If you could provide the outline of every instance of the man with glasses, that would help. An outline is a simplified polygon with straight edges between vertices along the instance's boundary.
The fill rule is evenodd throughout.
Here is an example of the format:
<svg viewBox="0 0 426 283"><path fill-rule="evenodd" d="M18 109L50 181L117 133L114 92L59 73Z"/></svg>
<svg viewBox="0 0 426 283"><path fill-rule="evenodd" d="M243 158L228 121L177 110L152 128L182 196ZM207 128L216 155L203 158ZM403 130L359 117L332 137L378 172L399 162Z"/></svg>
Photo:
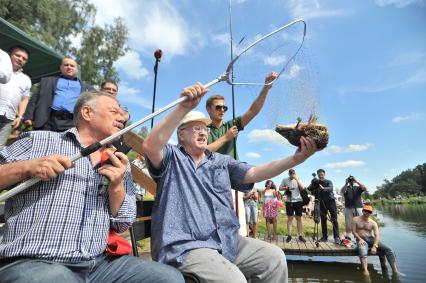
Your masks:
<svg viewBox="0 0 426 283"><path fill-rule="evenodd" d="M373 220L370 217L373 211L373 207L371 205L365 204L362 209L362 215L353 218L352 223L352 232L356 239L358 246L359 255L364 275L368 276L369 274L367 266L368 266L368 262L367 257L369 248L371 248L371 254L375 255L377 251L382 252L385 254L388 261L391 266L394 275L398 275L397 265L396 262L395 255L392 249L381 242L380 235L377 223Z"/></svg>
<svg viewBox="0 0 426 283"><path fill-rule="evenodd" d="M209 150L229 155L238 160L238 155L237 150L234 146L234 141L237 137L239 132L243 130L246 125L259 113L263 106L267 95L273 84L269 84L264 86L258 96L247 111L241 116L236 117L235 119L224 122L225 114L228 109L224 96L220 95L212 95L206 102L206 109L212 121L208 127L211 129L208 137L208 148ZM246 235L246 226L244 209L243 194L239 192L238 195L238 211L240 226L240 235ZM271 82L277 78L278 74L274 72L272 72L265 77L265 84ZM232 196L236 196L234 192Z"/></svg>
<svg viewBox="0 0 426 283"><path fill-rule="evenodd" d="M116 81L108 79L110 80L106 80L101 83L101 91L107 92L108 93L114 96L117 96L118 94L118 85ZM127 107L122 105L120 105L120 106L123 111L122 115L123 114L126 120L125 125L130 118Z"/></svg>
<svg viewBox="0 0 426 283"><path fill-rule="evenodd" d="M233 210L231 187L244 192L250 191L255 183L273 177L294 166L301 163L318 150L312 138L301 137L301 146L292 156L254 167L226 155L209 151L207 145L209 120L200 112L191 110L195 108L208 90L202 84L196 84L183 90L180 96L187 96L186 100L177 105L175 109L156 124L143 143L143 152L145 152L149 172L157 183L157 195L153 209L151 229L151 254L154 260L174 266L183 272L197 276L201 282L287 282L288 275L285 255L280 248L260 240L245 237L238 235L238 221ZM167 144L176 127L177 128L178 145Z"/></svg>
<svg viewBox="0 0 426 283"><path fill-rule="evenodd" d="M101 83L101 91L104 91L109 93L114 96L116 96L118 92L118 86L116 82L112 80L106 80Z"/></svg>

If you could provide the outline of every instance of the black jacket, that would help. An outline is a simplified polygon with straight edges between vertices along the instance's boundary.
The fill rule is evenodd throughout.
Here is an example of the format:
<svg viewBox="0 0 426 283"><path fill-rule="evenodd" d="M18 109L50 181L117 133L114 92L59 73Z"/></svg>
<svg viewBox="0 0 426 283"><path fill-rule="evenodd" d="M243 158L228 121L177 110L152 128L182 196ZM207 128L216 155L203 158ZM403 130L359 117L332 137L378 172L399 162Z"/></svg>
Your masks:
<svg viewBox="0 0 426 283"><path fill-rule="evenodd" d="M41 79L40 83L36 92L32 95L30 99L25 113L23 117L24 121L27 120L32 120L34 130L42 127L48 120L50 116L52 103L56 88L57 82L60 77L46 77ZM93 87L82 82L81 83L81 93L94 90Z"/></svg>

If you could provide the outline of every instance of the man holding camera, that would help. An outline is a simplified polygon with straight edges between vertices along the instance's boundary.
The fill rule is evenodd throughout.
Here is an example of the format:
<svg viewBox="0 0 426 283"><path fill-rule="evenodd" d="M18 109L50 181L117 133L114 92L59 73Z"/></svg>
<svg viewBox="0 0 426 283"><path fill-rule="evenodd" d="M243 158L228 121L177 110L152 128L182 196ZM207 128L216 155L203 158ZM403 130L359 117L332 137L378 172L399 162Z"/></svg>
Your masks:
<svg viewBox="0 0 426 283"><path fill-rule="evenodd" d="M345 230L346 234L345 239L351 240L350 233L351 235L351 229L352 221L353 217L362 215L362 210L363 204L361 198L361 194L368 189L365 185L356 180L354 176L349 176L346 180L345 185L342 187L341 192L344 197L345 203Z"/></svg>
<svg viewBox="0 0 426 283"><path fill-rule="evenodd" d="M296 175L295 169L289 169L289 177L282 180L282 182L280 186L280 190L284 190L286 197L286 205L287 225L288 235L285 242L290 242L292 238L292 224L294 215L295 215L297 224L298 239L302 242L307 242L302 235L302 219L301 219L303 207L302 200L301 191L304 190L304 185Z"/></svg>
<svg viewBox="0 0 426 283"><path fill-rule="evenodd" d="M320 213L322 233L323 237L319 240L325 242L328 240L327 221L327 213L331 214L330 215L330 220L333 225L333 232L334 240L336 244L340 244L339 230L337 218L337 208L333 190L333 185L331 181L325 178L325 169L318 169L317 172L319 179L315 178L312 180L311 184L308 189L314 194L316 199L320 202Z"/></svg>

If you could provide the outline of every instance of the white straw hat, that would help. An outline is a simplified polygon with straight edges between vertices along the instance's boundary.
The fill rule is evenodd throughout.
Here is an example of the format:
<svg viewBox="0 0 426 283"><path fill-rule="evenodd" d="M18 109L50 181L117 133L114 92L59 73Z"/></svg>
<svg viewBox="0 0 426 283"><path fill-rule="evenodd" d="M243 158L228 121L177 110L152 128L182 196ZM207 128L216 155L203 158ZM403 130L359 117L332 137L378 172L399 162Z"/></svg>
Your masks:
<svg viewBox="0 0 426 283"><path fill-rule="evenodd" d="M198 111L190 111L181 121L179 125L179 127L180 127L185 124L190 122L197 121L204 123L206 126L210 124L211 124L211 120L206 118L204 114L202 112Z"/></svg>

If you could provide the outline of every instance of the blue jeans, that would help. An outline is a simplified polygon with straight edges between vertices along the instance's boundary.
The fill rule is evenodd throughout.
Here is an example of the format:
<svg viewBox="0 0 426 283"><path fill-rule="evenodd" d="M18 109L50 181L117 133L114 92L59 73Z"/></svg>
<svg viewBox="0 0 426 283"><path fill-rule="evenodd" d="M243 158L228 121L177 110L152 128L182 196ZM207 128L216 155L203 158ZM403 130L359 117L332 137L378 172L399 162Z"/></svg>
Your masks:
<svg viewBox="0 0 426 283"><path fill-rule="evenodd" d="M142 260L132 256L124 256L112 258L101 255L92 260L73 263L60 263L46 260L32 259L22 259L7 265L0 268L0 277L2 283L12 282L17 283L31 282L34 283L50 282L54 283L61 282L73 283L82 282L133 282L162 282L185 283L182 274L175 268L155 262Z"/></svg>
<svg viewBox="0 0 426 283"><path fill-rule="evenodd" d="M362 237L362 238L367 244L362 246L360 245L358 239L357 241L358 249L360 258L367 257L369 248L371 248L374 242L374 237ZM384 253L388 261L391 265L396 262L395 255L392 249L384 244L380 241L379 240L377 251L380 252Z"/></svg>
<svg viewBox="0 0 426 283"><path fill-rule="evenodd" d="M257 223L258 216L258 212L257 203L255 202L247 202L245 205L245 211L246 223Z"/></svg>

